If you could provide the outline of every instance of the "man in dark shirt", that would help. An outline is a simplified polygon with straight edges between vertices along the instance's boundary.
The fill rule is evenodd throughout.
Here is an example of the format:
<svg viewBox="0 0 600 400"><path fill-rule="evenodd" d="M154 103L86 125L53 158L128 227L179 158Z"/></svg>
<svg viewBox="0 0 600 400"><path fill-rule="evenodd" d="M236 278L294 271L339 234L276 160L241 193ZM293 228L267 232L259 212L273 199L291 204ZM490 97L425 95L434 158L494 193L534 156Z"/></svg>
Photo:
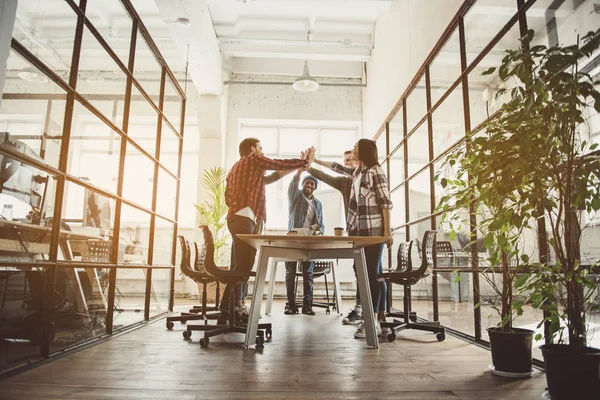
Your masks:
<svg viewBox="0 0 600 400"><path fill-rule="evenodd" d="M233 165L226 179L225 201L229 209L227 219L228 229L232 237L231 260L231 269L238 271L247 272L251 271L255 260L256 249L236 237L239 234L254 234L258 220L262 223L266 222L265 175L266 170L287 170L305 167L308 161L304 159L291 159L287 160L269 159L263 155L261 143L257 138L246 138L239 145L240 160ZM221 319L228 319L230 293L233 288L227 285L224 291L221 306ZM241 316L243 309L242 298L244 284L240 284L235 287L235 307ZM309 153L315 149L307 149L305 153Z"/></svg>

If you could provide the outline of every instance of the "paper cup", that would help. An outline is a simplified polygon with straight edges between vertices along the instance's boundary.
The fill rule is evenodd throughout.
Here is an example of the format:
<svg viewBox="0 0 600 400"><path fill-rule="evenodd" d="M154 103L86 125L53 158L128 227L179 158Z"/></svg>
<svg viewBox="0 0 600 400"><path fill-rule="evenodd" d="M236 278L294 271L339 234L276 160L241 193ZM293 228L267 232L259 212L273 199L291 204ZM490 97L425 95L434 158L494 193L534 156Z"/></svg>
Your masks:
<svg viewBox="0 0 600 400"><path fill-rule="evenodd" d="M335 227L337 228L334 228L334 236L344 236L344 228L339 227Z"/></svg>

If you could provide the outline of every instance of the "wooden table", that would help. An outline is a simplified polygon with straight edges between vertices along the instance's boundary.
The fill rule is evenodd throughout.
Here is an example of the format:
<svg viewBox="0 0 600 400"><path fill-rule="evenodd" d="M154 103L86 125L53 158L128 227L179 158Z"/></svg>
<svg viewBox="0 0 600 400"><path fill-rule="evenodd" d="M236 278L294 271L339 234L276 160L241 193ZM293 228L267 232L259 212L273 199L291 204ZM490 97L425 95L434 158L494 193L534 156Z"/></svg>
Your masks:
<svg viewBox="0 0 600 400"><path fill-rule="evenodd" d="M359 293L365 304L363 315L366 334L367 345L375 348L379 347L375 326L375 320L370 305L371 294L369 285L363 248L369 246L385 242L386 237L372 237L346 236L342 237L328 236L297 236L238 234L238 238L246 242L258 250L258 262L249 319L246 333L245 346L248 347L255 342L257 333L267 271L270 259L277 261L301 261L331 259L351 259L355 262Z"/></svg>

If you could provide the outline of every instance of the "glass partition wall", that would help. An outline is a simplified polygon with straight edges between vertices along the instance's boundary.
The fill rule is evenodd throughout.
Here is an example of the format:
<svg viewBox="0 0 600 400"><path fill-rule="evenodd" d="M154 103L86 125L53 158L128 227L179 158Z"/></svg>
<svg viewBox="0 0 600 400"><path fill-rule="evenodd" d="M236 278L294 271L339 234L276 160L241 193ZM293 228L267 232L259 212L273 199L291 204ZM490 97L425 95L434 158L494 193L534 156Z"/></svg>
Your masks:
<svg viewBox="0 0 600 400"><path fill-rule="evenodd" d="M567 46L576 42L578 33L583 34L598 27L593 1L477 0L464 3L375 136L383 166L388 173L391 195L395 206L391 216L395 244L388 254L389 267L395 268L399 243L410 240L421 240L426 230L436 229L438 241L450 241L454 251L451 258L440 261L436 273L412 287L412 308L422 318L439 321L453 333L468 340L487 345L486 327L496 326L499 318L488 301L493 295L489 281L499 282L500 277L476 272L469 268L471 262L484 266L487 255L481 243L469 249L471 227L469 210L456 210L456 220L466 221L463 230L451 240L450 229L435 210L444 191L434 176L441 175L451 179L453 171L446 169L444 162L450 151L465 144L465 132L476 129L499 109L506 97L495 98L501 81L495 74L482 76L483 71L500 65L505 50L519 48L519 39L529 28L535 31L534 43L549 46L559 43ZM597 260L599 252L596 244L600 235L600 227L592 215L585 235L583 253ZM544 319L542 313L526 306L524 315L515 320L516 326L535 330L538 323ZM590 109L588 122L591 140L599 141L600 131L597 113ZM540 257L536 231L523 234L523 243ZM534 357L540 360L539 342L534 345ZM588 317L595 324L596 314Z"/></svg>
<svg viewBox="0 0 600 400"><path fill-rule="evenodd" d="M21 1L18 6L0 112L0 371L11 370L161 315L172 309L176 235L185 95L129 0L102 1L100 13L95 2L65 0ZM139 84L138 75L155 77Z"/></svg>

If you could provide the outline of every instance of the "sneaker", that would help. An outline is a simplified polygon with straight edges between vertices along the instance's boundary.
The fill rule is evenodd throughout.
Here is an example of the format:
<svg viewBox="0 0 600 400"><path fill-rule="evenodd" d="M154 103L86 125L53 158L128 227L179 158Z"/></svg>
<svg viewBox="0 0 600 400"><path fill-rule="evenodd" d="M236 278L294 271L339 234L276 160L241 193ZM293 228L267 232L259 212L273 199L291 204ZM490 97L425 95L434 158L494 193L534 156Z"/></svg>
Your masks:
<svg viewBox="0 0 600 400"><path fill-rule="evenodd" d="M392 332L391 328L387 327L382 327L381 330L381 334L379 334L379 336L386 337Z"/></svg>
<svg viewBox="0 0 600 400"><path fill-rule="evenodd" d="M287 315L293 315L298 313L298 311L296 307L291 307L287 304L286 303L284 314Z"/></svg>
<svg viewBox="0 0 600 400"><path fill-rule="evenodd" d="M352 309L350 313L342 320L342 323L346 325L357 325L362 323L363 322L363 318L361 313L359 313L354 309Z"/></svg>
<svg viewBox="0 0 600 400"><path fill-rule="evenodd" d="M249 312L249 308L245 306L242 307L237 309L237 316L241 322L245 324L248 322L250 313Z"/></svg>
<svg viewBox="0 0 600 400"><path fill-rule="evenodd" d="M364 323L361 323L355 332L354 337L355 339L359 339L366 338L366 331L364 325ZM382 335L382 330L380 325L379 322L376 322L376 333L378 336Z"/></svg>
<svg viewBox="0 0 600 400"><path fill-rule="evenodd" d="M313 307L305 306L307 307L302 307L302 314L309 315L315 315L315 313L312 308Z"/></svg>

